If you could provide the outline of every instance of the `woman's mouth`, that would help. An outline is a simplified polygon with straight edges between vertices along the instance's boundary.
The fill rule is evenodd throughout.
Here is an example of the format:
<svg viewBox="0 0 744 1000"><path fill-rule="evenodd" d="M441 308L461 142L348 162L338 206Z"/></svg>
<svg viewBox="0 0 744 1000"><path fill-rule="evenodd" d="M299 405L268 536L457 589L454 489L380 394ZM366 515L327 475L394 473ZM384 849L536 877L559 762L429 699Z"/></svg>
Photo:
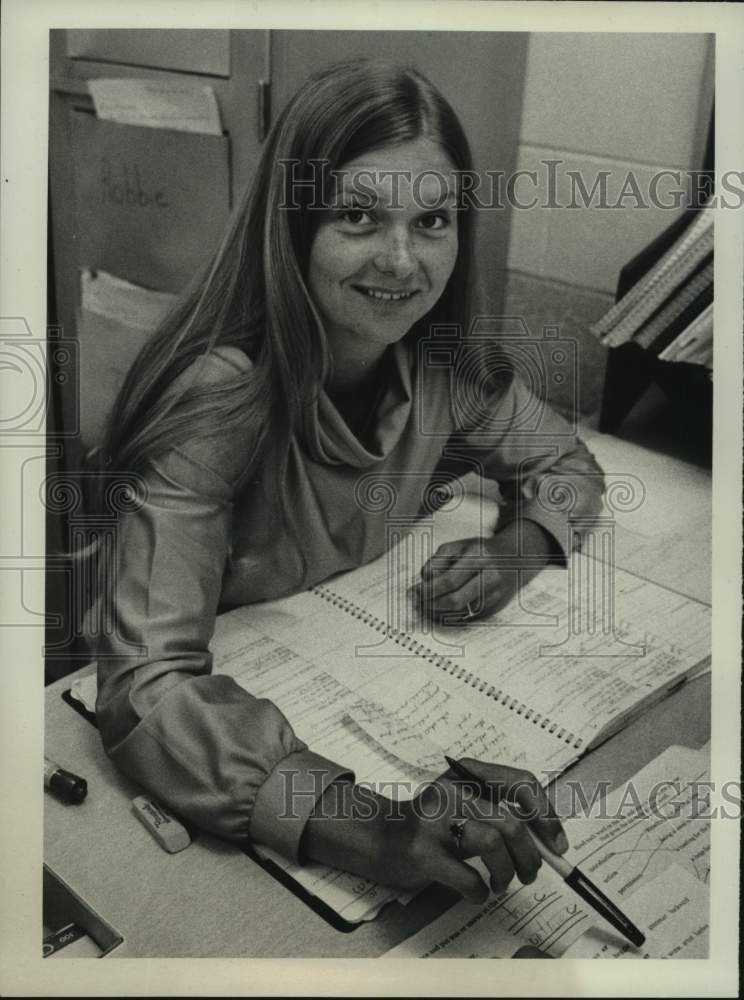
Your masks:
<svg viewBox="0 0 744 1000"><path fill-rule="evenodd" d="M352 286L360 293L373 300L384 302L399 302L409 300L418 294L418 290L406 291L397 291L374 288L362 286Z"/></svg>

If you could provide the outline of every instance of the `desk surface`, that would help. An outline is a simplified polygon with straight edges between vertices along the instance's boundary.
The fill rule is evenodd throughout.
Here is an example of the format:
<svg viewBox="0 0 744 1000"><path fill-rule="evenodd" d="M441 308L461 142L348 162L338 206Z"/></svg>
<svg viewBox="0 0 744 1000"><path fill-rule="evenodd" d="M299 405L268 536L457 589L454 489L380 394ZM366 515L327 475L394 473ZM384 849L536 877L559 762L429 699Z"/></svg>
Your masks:
<svg viewBox="0 0 744 1000"><path fill-rule="evenodd" d="M374 920L347 934L336 930L237 848L201 833L187 850L173 856L163 852L132 815L130 802L140 790L117 772L104 753L96 729L63 701L60 694L71 685L72 675L46 688L46 753L88 781L89 795L80 807L66 807L47 796L45 802L45 861L79 896L124 938L110 957L376 957L425 925L454 899L435 887L419 895L406 907L392 903ZM560 813L568 778L590 787L601 780L617 786L672 744L698 748L710 739L710 677L706 676L689 682L568 770L552 790ZM663 470L666 498L677 492L676 521L682 526L692 510L698 522L710 524L709 478L699 470L661 457L657 463L650 452L646 475ZM704 557L709 549L709 533L692 532L687 544L658 569L660 583L687 581L690 595L705 600L706 574ZM613 448L611 440L600 435L589 442L607 469L614 457L625 460L628 452ZM643 544L635 557L648 566L648 550ZM653 519L649 510L645 523L648 531ZM658 501L660 511L671 499Z"/></svg>

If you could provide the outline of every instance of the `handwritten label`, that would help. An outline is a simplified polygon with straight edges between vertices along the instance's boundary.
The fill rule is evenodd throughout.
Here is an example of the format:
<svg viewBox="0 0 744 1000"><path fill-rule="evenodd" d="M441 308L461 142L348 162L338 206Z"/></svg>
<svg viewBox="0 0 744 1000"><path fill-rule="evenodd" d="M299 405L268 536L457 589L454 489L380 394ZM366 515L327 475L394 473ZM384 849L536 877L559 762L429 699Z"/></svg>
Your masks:
<svg viewBox="0 0 744 1000"><path fill-rule="evenodd" d="M113 164L108 157L101 157L101 182L105 200L115 204L132 208L166 208L170 206L166 193L161 189L148 186L142 176L142 172L137 164L121 163Z"/></svg>

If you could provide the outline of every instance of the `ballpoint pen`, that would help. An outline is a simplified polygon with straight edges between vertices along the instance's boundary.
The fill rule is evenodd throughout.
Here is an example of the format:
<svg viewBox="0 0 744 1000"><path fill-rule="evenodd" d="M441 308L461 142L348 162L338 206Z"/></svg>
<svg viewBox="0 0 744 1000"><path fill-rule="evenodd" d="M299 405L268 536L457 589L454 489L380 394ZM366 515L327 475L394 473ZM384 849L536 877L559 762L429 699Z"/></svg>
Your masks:
<svg viewBox="0 0 744 1000"><path fill-rule="evenodd" d="M576 866L547 847L527 824L527 830L541 856L580 897L635 946L640 947L645 941L645 936L613 902ZM476 786L478 793L490 798L489 786L460 762L445 755L446 761L452 771L460 778Z"/></svg>

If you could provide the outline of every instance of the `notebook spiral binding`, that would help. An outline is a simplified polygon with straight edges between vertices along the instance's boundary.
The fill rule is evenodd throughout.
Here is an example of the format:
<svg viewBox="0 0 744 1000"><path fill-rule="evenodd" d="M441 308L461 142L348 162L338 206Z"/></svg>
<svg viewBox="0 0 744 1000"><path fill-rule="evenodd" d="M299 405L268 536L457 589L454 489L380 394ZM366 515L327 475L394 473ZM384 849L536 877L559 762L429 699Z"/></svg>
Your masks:
<svg viewBox="0 0 744 1000"><path fill-rule="evenodd" d="M436 653L424 644L417 641L413 637L394 628L355 603L335 593L322 585L317 585L310 588L314 593L333 606L339 608L352 617L368 625L379 633L385 635L401 646L421 657L440 669L505 707L576 749L582 749L583 740L551 720L532 709L503 690L489 684L467 669L454 663L449 657Z"/></svg>

